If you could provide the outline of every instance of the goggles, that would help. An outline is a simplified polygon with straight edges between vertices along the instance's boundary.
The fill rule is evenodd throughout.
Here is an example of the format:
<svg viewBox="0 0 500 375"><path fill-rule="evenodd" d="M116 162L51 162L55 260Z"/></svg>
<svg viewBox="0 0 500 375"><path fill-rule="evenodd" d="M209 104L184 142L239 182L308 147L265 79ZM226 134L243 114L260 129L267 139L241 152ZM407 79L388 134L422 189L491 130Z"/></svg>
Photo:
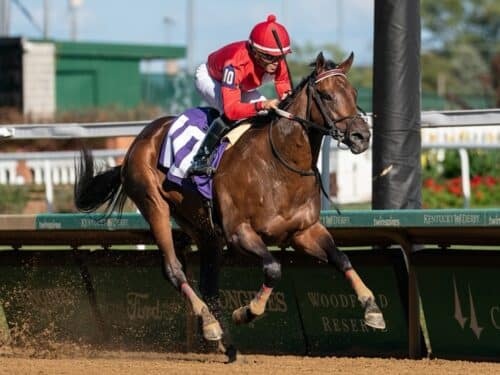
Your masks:
<svg viewBox="0 0 500 375"><path fill-rule="evenodd" d="M253 50L256 57L266 63L274 63L278 62L284 58L284 55L272 55L261 52L254 48Z"/></svg>

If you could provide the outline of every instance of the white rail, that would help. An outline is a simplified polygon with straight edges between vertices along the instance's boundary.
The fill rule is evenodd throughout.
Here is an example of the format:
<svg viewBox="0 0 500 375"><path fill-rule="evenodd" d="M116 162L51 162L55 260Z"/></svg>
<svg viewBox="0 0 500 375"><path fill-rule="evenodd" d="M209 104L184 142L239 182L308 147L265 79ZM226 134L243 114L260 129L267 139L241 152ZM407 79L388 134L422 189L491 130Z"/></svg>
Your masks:
<svg viewBox="0 0 500 375"><path fill-rule="evenodd" d="M91 138L125 136L136 136L149 121L130 121L128 122L75 123L43 124L28 124L6 125L0 128L0 138L19 139L58 139ZM500 125L500 109L485 109L483 110L471 110L465 111L461 110L451 111L425 111L421 113L421 128L483 126ZM372 123L372 115L368 113L367 120L371 126Z"/></svg>
<svg viewBox="0 0 500 375"><path fill-rule="evenodd" d="M0 153L0 184L21 185L30 182L39 185L49 182L54 185L74 183L75 177L75 161L79 155L79 151L53 151L51 152L31 152L9 153ZM93 153L97 161L107 166L115 166L115 157L122 157L127 151L123 149L111 150L95 150ZM19 161L25 161L26 167L30 172L31 176L31 181L26 181L25 177L18 174Z"/></svg>
<svg viewBox="0 0 500 375"><path fill-rule="evenodd" d="M58 152L33 152L11 153L0 153L0 184L19 185L23 185L26 183L32 183L36 185L44 185L48 213L52 211L54 196L54 185L60 185L73 184L76 176L75 161L79 154L77 151L60 151ZM115 158L125 155L126 150L95 150L94 156L97 163L107 167L112 167L116 165ZM21 174L18 174L19 161L25 161L25 168L29 170L30 181L26 181L25 177Z"/></svg>
<svg viewBox="0 0 500 375"><path fill-rule="evenodd" d="M151 121L135 121L133 122L112 122L90 123L68 123L46 124L26 124L8 125L0 128L0 137L16 140L29 139L72 139L95 138L125 136L135 136Z"/></svg>

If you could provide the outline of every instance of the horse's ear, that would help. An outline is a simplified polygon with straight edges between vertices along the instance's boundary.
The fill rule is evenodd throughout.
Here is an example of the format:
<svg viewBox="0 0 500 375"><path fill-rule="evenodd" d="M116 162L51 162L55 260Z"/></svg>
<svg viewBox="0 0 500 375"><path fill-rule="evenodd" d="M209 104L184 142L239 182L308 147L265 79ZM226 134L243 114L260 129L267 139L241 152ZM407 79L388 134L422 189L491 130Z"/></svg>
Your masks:
<svg viewBox="0 0 500 375"><path fill-rule="evenodd" d="M324 68L325 64L325 59L322 52L320 52L316 58L315 64L315 68L316 72L319 72Z"/></svg>
<svg viewBox="0 0 500 375"><path fill-rule="evenodd" d="M352 51L350 55L343 63L339 64L337 68L342 70L345 74L346 73L350 70L354 57L354 53Z"/></svg>

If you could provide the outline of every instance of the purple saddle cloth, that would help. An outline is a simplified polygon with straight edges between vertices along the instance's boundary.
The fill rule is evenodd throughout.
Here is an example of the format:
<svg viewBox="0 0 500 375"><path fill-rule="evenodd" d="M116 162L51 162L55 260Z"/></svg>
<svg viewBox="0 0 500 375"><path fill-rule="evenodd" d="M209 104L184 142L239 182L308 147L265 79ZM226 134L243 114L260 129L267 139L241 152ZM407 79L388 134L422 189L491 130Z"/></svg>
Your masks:
<svg viewBox="0 0 500 375"><path fill-rule="evenodd" d="M187 177L187 171L191 165L194 156L198 150L212 120L218 115L217 111L212 108L206 107L196 107L187 110L178 116L171 126L164 140L161 148L158 162L160 166L168 170L167 175L168 180L183 187L197 190L203 196L208 199L213 199L213 185L211 177L204 175ZM227 141L223 140L214 153L211 164L213 168L217 168L228 143Z"/></svg>

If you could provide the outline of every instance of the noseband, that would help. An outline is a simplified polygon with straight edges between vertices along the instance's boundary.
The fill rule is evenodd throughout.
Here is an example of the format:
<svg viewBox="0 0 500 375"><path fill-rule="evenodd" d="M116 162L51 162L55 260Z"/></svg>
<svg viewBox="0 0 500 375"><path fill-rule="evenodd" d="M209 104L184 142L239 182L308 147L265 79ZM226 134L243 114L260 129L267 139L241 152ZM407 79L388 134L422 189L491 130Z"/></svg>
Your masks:
<svg viewBox="0 0 500 375"><path fill-rule="evenodd" d="M307 100L306 119L280 109L275 109L275 112L280 116L297 122L303 126L307 132L312 129L324 135L328 135L337 140L339 146L346 138L346 134L349 134L350 127L357 118L361 118L360 114L342 117L337 119L329 116L321 96L325 96L315 86L320 82L330 77L341 76L348 79L341 69L331 69L321 73L315 77L311 76L308 80L306 88L307 92ZM278 160L289 169L303 176L308 176L317 175L318 171L314 170L306 171L295 168L282 158L274 144L272 136L272 131L273 121L269 128L269 136L271 147ZM313 100L316 105L324 121L324 125L322 126L310 120L311 109ZM341 131L336 124L344 121L348 121L345 130ZM357 107L360 111L364 113L358 106Z"/></svg>

